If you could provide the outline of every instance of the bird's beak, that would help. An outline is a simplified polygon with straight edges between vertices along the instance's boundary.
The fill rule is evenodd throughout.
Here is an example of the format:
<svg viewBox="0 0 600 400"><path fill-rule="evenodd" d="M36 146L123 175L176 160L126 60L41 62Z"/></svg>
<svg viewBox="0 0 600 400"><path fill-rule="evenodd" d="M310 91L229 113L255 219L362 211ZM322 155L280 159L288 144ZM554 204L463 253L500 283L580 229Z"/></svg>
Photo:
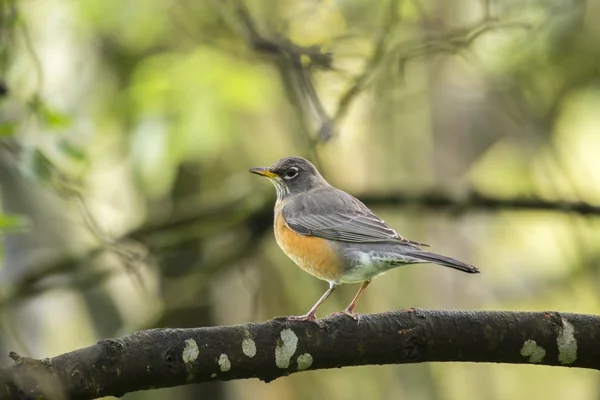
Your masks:
<svg viewBox="0 0 600 400"><path fill-rule="evenodd" d="M277 177L277 174L276 174L272 172L267 168L261 167L255 167L257 168L253 168L249 169L249 172L262 176L273 179Z"/></svg>

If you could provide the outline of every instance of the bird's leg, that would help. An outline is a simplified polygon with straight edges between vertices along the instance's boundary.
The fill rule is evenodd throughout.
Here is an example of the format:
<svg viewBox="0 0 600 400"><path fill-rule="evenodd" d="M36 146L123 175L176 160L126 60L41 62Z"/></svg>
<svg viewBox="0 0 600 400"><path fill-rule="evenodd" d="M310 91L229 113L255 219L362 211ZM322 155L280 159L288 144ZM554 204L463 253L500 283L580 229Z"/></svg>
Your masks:
<svg viewBox="0 0 600 400"><path fill-rule="evenodd" d="M299 316L291 316L287 317L287 320L294 321L316 321L316 312L318 308L331 294L336 289L338 285L334 283L330 283L330 287L315 304L305 315Z"/></svg>
<svg viewBox="0 0 600 400"><path fill-rule="evenodd" d="M366 288L370 283L370 281L364 281L359 290L348 307L342 312L333 313L332 316L339 315L347 315L351 317L356 320L358 320L358 314L354 312L354 311L357 301L361 294Z"/></svg>

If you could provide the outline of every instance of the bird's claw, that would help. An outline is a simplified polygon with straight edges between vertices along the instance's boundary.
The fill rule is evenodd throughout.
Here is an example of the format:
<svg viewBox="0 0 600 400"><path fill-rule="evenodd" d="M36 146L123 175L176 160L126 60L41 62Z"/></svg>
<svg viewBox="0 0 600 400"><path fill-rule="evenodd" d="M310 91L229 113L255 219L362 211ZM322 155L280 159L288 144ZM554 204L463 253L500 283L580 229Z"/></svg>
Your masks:
<svg viewBox="0 0 600 400"><path fill-rule="evenodd" d="M307 321L316 323L320 328L323 328L328 329L328 325L323 320L319 320L317 319L315 314L305 314L307 315L297 316L290 316L286 317L287 322L288 321Z"/></svg>
<svg viewBox="0 0 600 400"><path fill-rule="evenodd" d="M304 314L306 315L298 316L289 316L285 318L289 321L307 321L316 322L317 319L315 314Z"/></svg>
<svg viewBox="0 0 600 400"><path fill-rule="evenodd" d="M330 317L341 316L339 315L344 315L348 316L357 321L358 321L360 316L359 314L349 310L346 310L342 312L337 312L330 314Z"/></svg>

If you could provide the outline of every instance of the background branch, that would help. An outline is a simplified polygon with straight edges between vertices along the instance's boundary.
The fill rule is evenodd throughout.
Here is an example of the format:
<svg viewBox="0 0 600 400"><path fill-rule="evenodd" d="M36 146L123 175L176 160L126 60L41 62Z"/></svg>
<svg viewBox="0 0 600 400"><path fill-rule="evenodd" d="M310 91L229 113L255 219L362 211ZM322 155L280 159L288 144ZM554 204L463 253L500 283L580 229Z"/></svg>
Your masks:
<svg viewBox="0 0 600 400"><path fill-rule="evenodd" d="M388 193L379 195L373 194L357 195L360 199L370 206L415 206L420 208L445 210L460 213L479 211L547 211L578 214L585 216L600 215L600 206L594 205L581 201L547 200L535 197L516 196L505 198L487 195L473 191L461 196L454 195L439 191L432 191L419 193Z"/></svg>
<svg viewBox="0 0 600 400"><path fill-rule="evenodd" d="M312 122L317 133L316 137L313 139L310 132L311 128L304 126L305 133L308 137L311 150L315 143L320 141L325 142L333 136L334 124L332 119L328 116L318 95L312 75L311 67L326 70L332 70L333 54L322 51L321 46L300 46L295 44L288 39L279 35L271 35L272 39L259 32L257 25L243 1L236 1L235 5L238 23L243 29L248 46L258 53L273 57L272 62L279 72L288 98L295 107L301 125ZM305 56L309 62L306 66L302 60ZM315 152L312 157L318 157Z"/></svg>
<svg viewBox="0 0 600 400"><path fill-rule="evenodd" d="M116 243L126 243L130 241L148 246L150 254L192 237L201 238L213 233L221 227L214 227L214 220L226 221L225 225L251 231L253 236L257 240L265 234L269 233L272 222L272 204L268 202L253 211L243 210L243 205L237 201L220 209L190 211L181 216L173 217L161 222L151 222L130 232L115 240ZM501 198L482 194L474 191L462 197L439 191L417 193L399 193L366 194L357 196L370 207L414 207L431 210L438 210L452 212L456 214L479 211L491 212L510 211L543 211L578 214L584 216L600 216L600 206L579 202L522 197ZM56 282L45 285L44 281L51 277L69 273L80 267L91 274L95 270L84 267L105 251L112 250L99 247L90 250L86 254L62 258L29 270L0 297L0 308L13 304L17 301L26 299L58 286ZM97 271L89 280L81 277L80 282L92 284L108 277L114 270ZM208 268L199 268L204 273L219 267L220 263L214 263ZM175 238L177 243L165 244L165 238ZM241 208L241 212L234 212L236 207ZM202 228L206 225L211 228Z"/></svg>
<svg viewBox="0 0 600 400"><path fill-rule="evenodd" d="M344 316L328 318L315 323L292 323L277 319L262 323L235 326L185 329L155 329L139 332L117 339L103 340L92 346L49 359L35 360L10 353L16 363L0 371L0 399L31 399L52 398L87 399L110 395L119 396L132 391L210 381L255 378L268 382L299 371L373 364L403 364L439 361L515 363L524 364L531 363L548 365L600 369L600 348L596 338L600 328L600 316L550 312L476 312L409 309L381 314L362 315L358 322Z"/></svg>

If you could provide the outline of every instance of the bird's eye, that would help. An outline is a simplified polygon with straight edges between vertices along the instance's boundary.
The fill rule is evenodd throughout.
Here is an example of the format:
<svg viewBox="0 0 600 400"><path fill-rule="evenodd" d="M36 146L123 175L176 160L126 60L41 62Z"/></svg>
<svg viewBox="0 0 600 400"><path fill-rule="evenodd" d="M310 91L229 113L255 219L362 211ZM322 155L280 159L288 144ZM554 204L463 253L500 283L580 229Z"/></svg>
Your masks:
<svg viewBox="0 0 600 400"><path fill-rule="evenodd" d="M291 179L295 178L298 174L298 168L294 167L289 167L285 172L285 179Z"/></svg>

